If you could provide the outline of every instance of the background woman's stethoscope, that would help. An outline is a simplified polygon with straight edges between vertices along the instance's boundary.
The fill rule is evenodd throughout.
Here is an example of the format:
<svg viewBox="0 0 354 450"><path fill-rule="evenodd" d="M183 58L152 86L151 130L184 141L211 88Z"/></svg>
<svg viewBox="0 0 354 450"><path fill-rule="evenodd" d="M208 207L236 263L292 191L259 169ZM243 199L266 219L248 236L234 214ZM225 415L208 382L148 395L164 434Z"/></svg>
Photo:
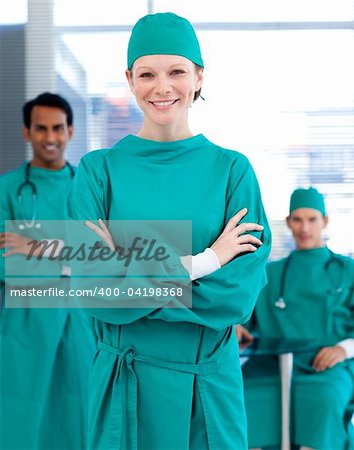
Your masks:
<svg viewBox="0 0 354 450"><path fill-rule="evenodd" d="M34 183L29 179L30 175L30 169L31 167L30 162L27 162L25 170L25 181L18 186L17 194L17 198L22 210L22 201L23 203L22 194L24 187L29 187L32 192L32 215L31 220L26 220L23 216L22 218L23 224L21 224L17 227L21 230L23 230L26 228L41 228L41 223L35 223L36 219L37 211L37 189ZM75 173L73 166L68 162L64 165L69 168L72 178L74 177Z"/></svg>
<svg viewBox="0 0 354 450"><path fill-rule="evenodd" d="M343 261L338 257L331 251L329 250L330 254L330 258L326 262L324 267L331 281L331 283L334 288L334 293L339 294L342 290L343 274L343 270L341 270L340 281L339 279L338 285L334 286L333 280L330 275L329 269L330 265L334 263L339 265L341 269L344 268ZM274 304L277 308L281 309L285 309L287 305L284 300L286 278L289 265L291 258L291 253L286 259L281 275L280 292L279 298Z"/></svg>

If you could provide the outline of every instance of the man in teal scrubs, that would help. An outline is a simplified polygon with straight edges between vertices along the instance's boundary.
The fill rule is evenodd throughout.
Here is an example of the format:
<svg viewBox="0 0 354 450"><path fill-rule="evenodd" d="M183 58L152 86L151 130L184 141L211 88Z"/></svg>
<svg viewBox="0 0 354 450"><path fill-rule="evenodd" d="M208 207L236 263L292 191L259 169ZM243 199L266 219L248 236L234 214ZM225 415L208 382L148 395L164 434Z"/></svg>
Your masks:
<svg viewBox="0 0 354 450"><path fill-rule="evenodd" d="M318 350L305 354L295 355L292 404L292 442L302 448L312 448L318 450L345 450L353 446L353 427L350 421L354 390L354 337L353 260L334 253L326 247L323 234L328 222L323 196L314 188L295 190L291 196L290 213L286 220L296 244L296 249L287 258L269 263L267 268L268 284L261 292L249 329L258 332L260 337L281 338L303 338L318 342ZM280 396L279 379L276 359L255 357L244 366L245 396L250 447L262 447L280 445ZM240 325L237 329L239 340L251 340L252 336Z"/></svg>
<svg viewBox="0 0 354 450"><path fill-rule="evenodd" d="M55 94L45 93L23 105L24 132L24 139L32 145L33 156L30 162L25 162L17 169L0 177L1 203L0 211L1 227L1 286L3 302L0 318L1 345L0 350L0 449L74 449L84 448L86 431L86 382L93 351L93 337L86 317L78 310L62 308L11 308L9 290L13 288L22 288L26 290L37 285L38 280L12 278L6 275L22 267L34 277L39 275L39 261L26 259L30 248L28 244L32 232L45 226L39 222L45 220L61 221L64 217L64 205L67 192L74 176L74 169L64 160L64 151L73 134L73 115L71 107L65 99ZM68 274L67 267L56 261L52 279L43 278L43 283L47 282L46 287L65 286L65 278ZM5 221L18 220L15 232L6 232ZM63 227L59 222L59 235L50 236L61 240L65 238ZM56 301L52 297L47 301Z"/></svg>

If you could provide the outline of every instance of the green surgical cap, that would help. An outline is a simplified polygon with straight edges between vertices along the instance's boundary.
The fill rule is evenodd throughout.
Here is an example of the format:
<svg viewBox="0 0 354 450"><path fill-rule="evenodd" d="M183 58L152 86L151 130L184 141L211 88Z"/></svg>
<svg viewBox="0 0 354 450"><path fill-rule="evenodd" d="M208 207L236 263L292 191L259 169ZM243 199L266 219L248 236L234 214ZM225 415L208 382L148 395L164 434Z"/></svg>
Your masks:
<svg viewBox="0 0 354 450"><path fill-rule="evenodd" d="M311 187L308 189L298 189L293 192L291 196L290 205L290 214L295 210L299 208L310 208L315 209L319 211L324 215L326 215L324 199L323 195L319 193L316 189Z"/></svg>
<svg viewBox="0 0 354 450"><path fill-rule="evenodd" d="M190 22L184 18L171 13L159 13L157 14L150 14L145 16L138 21L133 28L128 46L127 65L129 70L131 70L133 63L140 57L148 55L162 54L183 56L198 65L204 67L198 40L194 30Z"/></svg>

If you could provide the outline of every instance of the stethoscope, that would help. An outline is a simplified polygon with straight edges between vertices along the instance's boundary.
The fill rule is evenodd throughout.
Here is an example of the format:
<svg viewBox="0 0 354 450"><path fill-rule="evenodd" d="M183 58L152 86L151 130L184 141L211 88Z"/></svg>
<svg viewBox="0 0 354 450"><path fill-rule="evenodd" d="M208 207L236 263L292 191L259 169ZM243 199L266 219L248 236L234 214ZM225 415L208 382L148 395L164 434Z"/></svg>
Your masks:
<svg viewBox="0 0 354 450"><path fill-rule="evenodd" d="M280 294L278 300L274 303L275 307L281 309L285 309L287 305L284 300L285 288L286 278L290 261L291 259L291 253L286 259L282 272L281 277L280 290ZM333 280L331 277L329 269L330 265L334 263L339 265L342 269L344 266L343 261L339 258L329 249L330 254L330 258L326 262L324 267L331 281L332 286L334 285ZM336 294L340 294L343 290L342 286L343 278L343 272L341 269L341 273L340 280L332 292Z"/></svg>
<svg viewBox="0 0 354 450"><path fill-rule="evenodd" d="M22 195L23 189L26 187L30 187L32 194L32 204L33 206L32 211L32 215L31 220L27 220L23 217L22 219L23 223L17 226L20 230L24 230L26 228L37 228L37 229L41 228L41 223L36 223L37 207L37 189L34 183L29 179L30 174L30 170L31 166L29 161L28 163L27 161L25 169L25 181L18 186L17 194L17 198L22 210L22 204L23 200ZM75 173L73 166L68 162L64 165L68 167L72 178L74 177Z"/></svg>

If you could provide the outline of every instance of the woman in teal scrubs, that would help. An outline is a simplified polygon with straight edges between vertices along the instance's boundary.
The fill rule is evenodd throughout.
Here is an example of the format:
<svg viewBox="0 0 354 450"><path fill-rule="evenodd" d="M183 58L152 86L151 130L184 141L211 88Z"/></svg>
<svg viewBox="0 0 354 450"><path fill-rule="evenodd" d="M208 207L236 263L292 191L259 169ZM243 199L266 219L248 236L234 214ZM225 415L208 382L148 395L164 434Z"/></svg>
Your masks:
<svg viewBox="0 0 354 450"><path fill-rule="evenodd" d="M82 159L68 197L68 218L88 222L93 242L100 234L103 243L121 242L124 237L113 231L113 220L169 220L192 220L192 270L187 271L180 256L156 264L159 271L184 274L180 286L187 288L192 277L192 307L181 307L176 297L155 298L149 307L121 308L116 297L116 308L106 308L109 295L97 297L97 303L103 307L89 310L95 318L98 347L91 376L89 421L90 449L152 449L156 450L189 449L246 449L246 422L237 343L231 325L248 321L260 289L265 285L265 266L270 248L270 233L255 175L249 161L241 153L216 146L203 135L192 135L188 123L188 114L191 104L200 95L204 66L195 32L188 21L171 13L144 16L134 27L129 41L127 79L138 104L144 114L144 123L137 136L128 135L111 148L88 153ZM93 273L99 266L97 262L73 260L72 273ZM119 261L109 262L118 275L130 273ZM119 275L112 285L127 287L133 279ZM145 286L154 286L154 278L144 280ZM79 285L81 279L73 277L74 287ZM247 223L241 220L247 207ZM204 270L197 272L195 266L202 265Z"/></svg>

